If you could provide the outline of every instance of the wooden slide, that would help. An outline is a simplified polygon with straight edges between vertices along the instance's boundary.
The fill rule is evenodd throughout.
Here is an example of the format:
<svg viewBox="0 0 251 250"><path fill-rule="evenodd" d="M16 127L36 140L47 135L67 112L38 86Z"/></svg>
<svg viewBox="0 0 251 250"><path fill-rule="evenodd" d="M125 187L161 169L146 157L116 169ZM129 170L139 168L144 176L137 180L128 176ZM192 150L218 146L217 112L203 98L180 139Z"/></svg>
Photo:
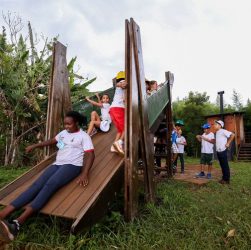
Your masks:
<svg viewBox="0 0 251 250"><path fill-rule="evenodd" d="M74 180L59 190L49 201L41 211L42 213L69 219L73 221L71 231L74 232L80 227L92 224L98 216L102 216L108 203L112 200L113 196L123 184L123 161L124 159L117 154L110 152L110 148L115 137L116 131L113 126L109 133L98 133L93 136L93 141L95 149L95 156L96 156L94 164L90 171L89 178L89 185L85 188L79 186ZM20 194L30 186L33 181L39 177L42 173L55 159L55 153L52 156L38 164L29 171L5 187L0 192L0 205L7 205Z"/></svg>
<svg viewBox="0 0 251 250"><path fill-rule="evenodd" d="M41 213L65 218L72 221L71 231L75 232L82 228L92 224L105 214L110 203L120 188L124 186L124 212L126 220L130 221L138 214L138 170L139 151L141 151L141 157L144 169L144 188L146 201L154 202L153 165L153 142L151 134L155 132L163 118L162 115L166 116L166 123L167 127L171 126L171 118L170 85L173 81L173 75L169 72L166 73L166 81L161 88L153 95L146 98L146 91L142 52L139 26L131 18L130 21L126 20L126 39L125 48L126 54L125 58L126 78L128 82L126 100L125 131L125 156L124 158L115 153L111 153L110 148L117 132L113 126L110 132L106 133L99 133L93 136L93 140L96 158L89 175L89 185L85 188L79 186L74 180L59 190L49 201L41 211ZM49 92L46 131L46 139L52 138L62 129L61 125L62 117L71 108L70 92L68 80L68 72L66 60L66 47L58 42L54 45L52 69ZM46 159L14 181L0 190L0 205L7 205L31 185L34 180L38 178L47 167L55 161L55 148L49 147L46 152ZM83 104L83 109L79 106L74 109L86 114L92 110ZM172 171L171 164L167 164L171 172ZM171 159L170 154L166 157ZM168 151L171 153L171 146Z"/></svg>

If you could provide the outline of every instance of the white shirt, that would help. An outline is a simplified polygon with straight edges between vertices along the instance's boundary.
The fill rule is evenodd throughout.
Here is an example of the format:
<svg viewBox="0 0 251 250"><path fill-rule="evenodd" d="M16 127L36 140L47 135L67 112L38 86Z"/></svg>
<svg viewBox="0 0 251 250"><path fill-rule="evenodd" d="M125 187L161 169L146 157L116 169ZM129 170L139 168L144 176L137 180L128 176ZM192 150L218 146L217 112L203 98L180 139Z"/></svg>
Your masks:
<svg viewBox="0 0 251 250"><path fill-rule="evenodd" d="M59 149L57 153L56 160L53 164L57 165L70 164L78 166L83 166L83 162L84 152L93 151L94 149L91 138L87 133L80 129L78 132L72 133L67 132L67 130L64 130L57 134L55 138L58 142Z"/></svg>
<svg viewBox="0 0 251 250"><path fill-rule="evenodd" d="M221 152L225 150L226 150L226 146L225 146L229 137L232 135L232 132L229 131L224 129L219 129L216 133L216 150L217 152Z"/></svg>
<svg viewBox="0 0 251 250"><path fill-rule="evenodd" d="M111 122L111 118L109 113L110 107L111 105L108 103L103 103L101 109L101 116L102 120Z"/></svg>
<svg viewBox="0 0 251 250"><path fill-rule="evenodd" d="M186 143L186 139L182 136L180 138L179 136L176 140L177 146L180 154L181 152L183 155L184 151L184 146L186 146L180 143Z"/></svg>
<svg viewBox="0 0 251 250"><path fill-rule="evenodd" d="M125 89L124 89L120 87L116 87L115 92L113 99L113 101L111 105L111 107L120 107L124 108L125 106L124 100L125 96Z"/></svg>
<svg viewBox="0 0 251 250"><path fill-rule="evenodd" d="M213 150L214 144L211 143L207 141L202 139L201 142L201 153L212 154L213 152ZM203 135L202 136L210 140L213 139L215 139L215 137L213 133L211 131L209 134L203 133Z"/></svg>

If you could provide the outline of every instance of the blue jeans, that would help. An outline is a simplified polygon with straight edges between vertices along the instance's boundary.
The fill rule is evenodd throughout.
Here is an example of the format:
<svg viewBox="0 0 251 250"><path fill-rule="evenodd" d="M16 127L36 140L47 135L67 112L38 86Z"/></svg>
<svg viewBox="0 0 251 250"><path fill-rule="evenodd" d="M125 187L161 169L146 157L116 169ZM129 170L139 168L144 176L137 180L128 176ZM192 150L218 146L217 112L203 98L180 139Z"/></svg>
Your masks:
<svg viewBox="0 0 251 250"><path fill-rule="evenodd" d="M226 150L221 152L217 152L217 156L222 170L222 179L225 181L230 181L230 170L228 162L227 153L227 148Z"/></svg>
<svg viewBox="0 0 251 250"><path fill-rule="evenodd" d="M20 208L27 204L31 202L30 206L37 211L41 209L47 202L54 193L60 188L68 183L73 179L78 176L81 172L82 166L77 166L70 164L64 165L52 165L47 169L44 172L32 185L11 203L16 209Z"/></svg>

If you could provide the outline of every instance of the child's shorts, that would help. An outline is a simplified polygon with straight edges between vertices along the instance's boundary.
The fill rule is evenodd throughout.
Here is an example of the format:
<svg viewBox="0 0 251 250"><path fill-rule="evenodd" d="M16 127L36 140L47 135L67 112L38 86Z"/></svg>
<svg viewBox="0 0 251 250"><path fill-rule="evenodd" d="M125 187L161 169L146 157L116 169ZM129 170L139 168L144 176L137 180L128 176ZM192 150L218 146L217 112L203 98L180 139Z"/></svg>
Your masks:
<svg viewBox="0 0 251 250"><path fill-rule="evenodd" d="M179 153L179 150L176 143L174 143L173 142L172 146L171 150L172 148L172 153L177 154Z"/></svg>
<svg viewBox="0 0 251 250"><path fill-rule="evenodd" d="M200 164L205 165L212 165L213 159L213 153L201 153L201 157Z"/></svg>
<svg viewBox="0 0 251 250"><path fill-rule="evenodd" d="M110 109L110 114L112 121L117 129L119 133L125 132L124 131L124 123L125 109L120 107L113 107L111 108Z"/></svg>
<svg viewBox="0 0 251 250"><path fill-rule="evenodd" d="M100 130L104 132L108 132L110 128L110 121L106 120L102 120L100 124Z"/></svg>

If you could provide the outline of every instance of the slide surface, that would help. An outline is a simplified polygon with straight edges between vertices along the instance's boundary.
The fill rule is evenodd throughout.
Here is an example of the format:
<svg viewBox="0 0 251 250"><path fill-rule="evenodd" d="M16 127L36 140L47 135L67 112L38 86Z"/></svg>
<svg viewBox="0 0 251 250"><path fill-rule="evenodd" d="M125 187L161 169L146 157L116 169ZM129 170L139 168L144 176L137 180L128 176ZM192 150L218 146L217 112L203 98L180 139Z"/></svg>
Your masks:
<svg viewBox="0 0 251 250"><path fill-rule="evenodd" d="M112 125L111 131L105 133L99 132L92 137L95 150L95 156L96 156L94 164L90 171L89 178L89 184L86 188L81 187L76 183L76 179L69 183L58 191L53 196L41 211L42 213L77 220L81 220L81 219L101 194L103 189L107 186L112 178L121 167L123 166L124 158L115 153L111 153L110 149L116 134L116 129ZM40 163L20 177L0 190L0 205L7 205L21 193L30 186L33 181L39 177L42 173L55 159L55 155L54 155Z"/></svg>

